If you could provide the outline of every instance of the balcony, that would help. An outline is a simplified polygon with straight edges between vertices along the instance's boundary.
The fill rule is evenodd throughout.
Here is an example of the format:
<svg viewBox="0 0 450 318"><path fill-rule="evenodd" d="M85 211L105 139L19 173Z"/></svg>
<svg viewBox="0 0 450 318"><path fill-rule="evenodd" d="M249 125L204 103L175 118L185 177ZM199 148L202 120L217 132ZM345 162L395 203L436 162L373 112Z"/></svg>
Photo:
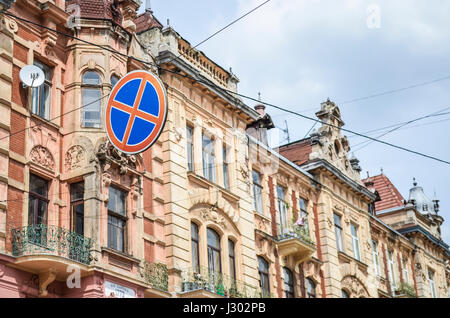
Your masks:
<svg viewBox="0 0 450 318"><path fill-rule="evenodd" d="M406 283L401 283L399 287L395 290L395 293L394 297L397 298L417 298L416 292L414 287Z"/></svg>
<svg viewBox="0 0 450 318"><path fill-rule="evenodd" d="M221 273L211 271L205 267L201 267L195 270L189 269L182 271L181 277L182 281L181 292L180 296L183 298L255 298L270 297L270 295L263 295L259 287L252 286L236 280L231 277Z"/></svg>
<svg viewBox="0 0 450 318"><path fill-rule="evenodd" d="M12 254L17 258L11 266L39 275L39 281L40 288L39 293L42 298L48 294L46 289L49 284L55 280L63 281L74 271L67 271L68 266L77 266L80 270L81 276L85 275L92 260L90 252L92 247L92 240L76 233L63 228L41 224L37 224L11 230L12 238Z"/></svg>
<svg viewBox="0 0 450 318"><path fill-rule="evenodd" d="M314 243L310 237L309 232L306 227L294 225L291 230L286 231L282 234L277 237L277 243L278 249L280 256L284 257L289 256L293 256L296 263L300 263L310 258L312 254L317 250Z"/></svg>
<svg viewBox="0 0 450 318"><path fill-rule="evenodd" d="M168 273L168 269L166 265L159 263L151 263L145 262L144 269L144 278L146 282L152 288L146 289L146 296L151 297L170 297L170 294L168 292L168 281L169 277Z"/></svg>

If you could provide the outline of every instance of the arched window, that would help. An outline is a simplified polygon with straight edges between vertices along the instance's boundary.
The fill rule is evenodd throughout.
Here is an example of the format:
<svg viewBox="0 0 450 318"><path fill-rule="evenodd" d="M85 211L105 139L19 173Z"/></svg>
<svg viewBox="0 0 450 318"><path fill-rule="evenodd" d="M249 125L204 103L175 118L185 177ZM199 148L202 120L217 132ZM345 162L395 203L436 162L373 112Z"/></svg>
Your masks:
<svg viewBox="0 0 450 318"><path fill-rule="evenodd" d="M316 298L316 284L309 278L306 279L307 297L310 298Z"/></svg>
<svg viewBox="0 0 450 318"><path fill-rule="evenodd" d="M214 272L221 273L221 257L220 240L220 236L213 230L209 228L207 230L207 238L208 260L208 268L210 272Z"/></svg>
<svg viewBox="0 0 450 318"><path fill-rule="evenodd" d="M349 294L344 290L341 290L342 298L350 298Z"/></svg>
<svg viewBox="0 0 450 318"><path fill-rule="evenodd" d="M82 86L82 126L89 128L100 128L101 124L101 82L100 77L97 72L89 71L83 75Z"/></svg>
<svg viewBox="0 0 450 318"><path fill-rule="evenodd" d="M192 266L193 272L198 273L200 272L199 250L199 231L198 227L195 223L191 223L191 240L192 260Z"/></svg>
<svg viewBox="0 0 450 318"><path fill-rule="evenodd" d="M259 256L258 257L258 270L260 278L260 285L263 297L266 297L270 295L269 271L269 263L263 258Z"/></svg>
<svg viewBox="0 0 450 318"><path fill-rule="evenodd" d="M285 294L286 298L295 298L294 285L294 277L292 271L285 267L284 270L284 276Z"/></svg>
<svg viewBox="0 0 450 318"><path fill-rule="evenodd" d="M112 88L112 90L120 79L118 76L114 75L112 75L110 80Z"/></svg>
<svg viewBox="0 0 450 318"><path fill-rule="evenodd" d="M229 265L230 275L233 280L237 279L236 278L236 267L235 248L235 244L232 240L228 240L228 245L229 261Z"/></svg>

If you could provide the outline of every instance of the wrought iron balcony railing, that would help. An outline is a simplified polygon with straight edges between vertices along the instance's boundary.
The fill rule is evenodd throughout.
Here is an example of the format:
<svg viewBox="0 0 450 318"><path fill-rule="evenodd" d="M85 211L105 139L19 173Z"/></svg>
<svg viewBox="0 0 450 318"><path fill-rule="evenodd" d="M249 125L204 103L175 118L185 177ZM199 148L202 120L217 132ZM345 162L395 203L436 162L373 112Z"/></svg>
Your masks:
<svg viewBox="0 0 450 318"><path fill-rule="evenodd" d="M227 275L209 270L207 267L201 267L194 269L190 268L182 271L182 281L181 292L188 292L198 290L206 290L212 293L214 293L220 296L232 298L270 298L272 295L268 293L263 293L259 287L252 286L237 280Z"/></svg>
<svg viewBox="0 0 450 318"><path fill-rule="evenodd" d="M92 247L92 240L76 233L63 228L41 224L37 224L11 230L12 238L12 252L14 256L47 255L61 256L84 264L89 265L92 260L90 252Z"/></svg>
<svg viewBox="0 0 450 318"><path fill-rule="evenodd" d="M149 285L153 288L157 289L168 292L168 269L166 265L159 263L151 263L145 262L144 277L148 285Z"/></svg>

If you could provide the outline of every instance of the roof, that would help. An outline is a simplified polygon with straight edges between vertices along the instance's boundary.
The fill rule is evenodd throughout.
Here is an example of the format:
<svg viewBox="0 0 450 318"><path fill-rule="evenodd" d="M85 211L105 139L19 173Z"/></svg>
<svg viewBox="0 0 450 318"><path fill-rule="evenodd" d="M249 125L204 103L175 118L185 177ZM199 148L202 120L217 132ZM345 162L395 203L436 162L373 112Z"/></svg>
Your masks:
<svg viewBox="0 0 450 318"><path fill-rule="evenodd" d="M163 26L153 15L151 12L147 11L146 12L138 15L134 21L136 25L136 33L139 33L138 34L156 27L158 28L162 28Z"/></svg>
<svg viewBox="0 0 450 318"><path fill-rule="evenodd" d="M114 0L69 0L66 5L75 4L80 7L80 12L81 18L96 19L106 20L110 20L119 25L121 25L123 16L120 10Z"/></svg>
<svg viewBox="0 0 450 318"><path fill-rule="evenodd" d="M377 191L379 195L381 200L375 203L375 210L376 212L397 207L401 207L404 206L404 199L398 190L393 184L388 177L383 174L377 176L371 177L361 181L365 184L369 182L373 182L373 187Z"/></svg>
<svg viewBox="0 0 450 318"><path fill-rule="evenodd" d="M301 140L279 147L279 152L281 155L299 166L304 164L309 161L310 155L312 151L311 138Z"/></svg>

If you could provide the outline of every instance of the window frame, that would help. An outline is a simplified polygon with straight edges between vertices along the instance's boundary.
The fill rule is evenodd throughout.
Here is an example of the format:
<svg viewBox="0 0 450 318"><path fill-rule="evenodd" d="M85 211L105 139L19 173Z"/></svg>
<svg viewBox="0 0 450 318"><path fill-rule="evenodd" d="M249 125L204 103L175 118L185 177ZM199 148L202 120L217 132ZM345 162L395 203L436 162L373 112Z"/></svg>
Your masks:
<svg viewBox="0 0 450 318"><path fill-rule="evenodd" d="M223 144L222 152L223 158L222 157L223 163L223 176L224 188L227 190L231 189L230 188L230 180L229 171L228 156L228 152L227 148L228 148L226 144Z"/></svg>
<svg viewBox="0 0 450 318"><path fill-rule="evenodd" d="M203 177L213 183L216 183L216 170L215 163L216 159L215 150L215 139L209 136L203 132L202 137L202 159L203 173Z"/></svg>
<svg viewBox="0 0 450 318"><path fill-rule="evenodd" d="M438 298L437 295L436 284L434 279L435 277L435 271L430 268L428 268L428 279L430 287L431 297L432 298Z"/></svg>
<svg viewBox="0 0 450 318"><path fill-rule="evenodd" d="M193 172L194 170L194 142L193 144L194 128L190 125L186 125L186 138L187 164L187 168L188 172Z"/></svg>
<svg viewBox="0 0 450 318"><path fill-rule="evenodd" d="M229 239L228 240L228 246L229 266L229 274L233 281L235 281L237 277L236 268L236 254L235 247L236 249L236 244L233 240Z"/></svg>
<svg viewBox="0 0 450 318"><path fill-rule="evenodd" d="M207 230L207 247L208 265L208 269L211 275L211 272L218 273L222 273L222 261L221 256L222 258L221 243L221 237L219 233L213 229L208 227ZM218 247L214 246L215 245L210 245L210 242L208 233L213 233L213 235L217 237L218 241ZM218 258L219 262L219 266L218 270L214 266L214 268L210 265L212 265L216 266L215 262ZM213 263L210 262L210 254L212 257Z"/></svg>
<svg viewBox="0 0 450 318"><path fill-rule="evenodd" d="M358 226L353 223L350 223L351 232L352 240L352 244L354 257L356 260L361 261L360 247L358 233Z"/></svg>
<svg viewBox="0 0 450 318"><path fill-rule="evenodd" d="M316 283L310 278L308 277L305 279L306 283L306 288L307 298L317 298L317 296L316 289L317 287ZM310 291L310 286L312 291L311 293Z"/></svg>
<svg viewBox="0 0 450 318"><path fill-rule="evenodd" d="M270 295L270 263L265 259L261 256L257 256L258 264L258 270L260 286L263 298ZM263 282L267 282L267 289L264 288L263 283ZM261 264L264 264L267 269L262 268Z"/></svg>
<svg viewBox="0 0 450 318"><path fill-rule="evenodd" d="M108 210L108 248L110 248L123 253L128 253L128 240L127 238L128 234L127 228L128 222L128 196L129 192L113 184L109 186ZM124 214L121 214L116 211L110 210L109 204L111 196L111 188L124 194ZM122 248L120 249L113 246L118 242L116 241L114 245L110 240L110 227L120 228L117 225L110 222L111 219L117 220L123 223L123 225L120 232L119 232L122 236Z"/></svg>
<svg viewBox="0 0 450 318"><path fill-rule="evenodd" d="M259 213L260 214L264 214L263 195L262 174L255 170L252 170L252 179L253 189L254 205L255 211ZM259 177L258 178L258 183L255 182L255 176ZM258 189L258 195L257 197L257 193L255 189ZM258 202L260 206L260 209L258 209Z"/></svg>
<svg viewBox="0 0 450 318"><path fill-rule="evenodd" d="M409 277L408 264L407 260L404 256L402 259L402 270L403 282L406 282L404 283L409 284L409 280L408 275Z"/></svg>
<svg viewBox="0 0 450 318"><path fill-rule="evenodd" d="M43 71L44 75L44 82L41 86L32 88L32 103L31 112L35 115L47 120L50 120L51 102L52 91L53 69L48 65L38 60L34 60L33 65L39 67ZM42 114L42 107L41 103L42 101L41 96L44 95L44 114ZM37 106L35 100L35 96L36 92L38 94L37 101ZM48 96L45 95L46 88L48 91Z"/></svg>
<svg viewBox="0 0 450 318"><path fill-rule="evenodd" d="M280 221L280 233L281 235L286 234L289 232L289 223L288 219L287 202L286 200L287 188L281 185L277 184L276 189L277 193L277 197L278 209ZM281 196L282 193L282 198Z"/></svg>
<svg viewBox="0 0 450 318"><path fill-rule="evenodd" d="M394 251L388 249L388 270L389 280L394 290L395 288L396 290L397 286L395 275L394 253Z"/></svg>
<svg viewBox="0 0 450 318"><path fill-rule="evenodd" d="M308 200L304 199L303 197L299 197L298 200L300 217L304 219L304 224L303 226L307 232L308 234L309 232L309 213L307 209L308 205ZM304 208L302 208L302 201L303 203Z"/></svg>
<svg viewBox="0 0 450 318"><path fill-rule="evenodd" d="M344 252L343 235L342 218L342 216L338 214L334 213L333 214L333 218L335 234L336 243L336 247L339 253L340 252ZM339 220L339 224L336 223L336 220ZM339 232L339 236L338 234Z"/></svg>
<svg viewBox="0 0 450 318"><path fill-rule="evenodd" d="M81 125L82 128L91 128L98 129L102 128L102 89L103 89L101 76L99 72L95 70L88 70L83 73L81 81L81 100L82 100ZM87 112L87 108L91 106L98 106L99 117L98 122L93 123L92 126L86 124L86 120L85 115ZM88 73L92 73L98 75L98 84L85 83L85 77ZM85 102L85 91L94 91L98 92L98 97L95 97L93 101L89 102ZM94 112L93 110L89 112Z"/></svg>
<svg viewBox="0 0 450 318"><path fill-rule="evenodd" d="M295 298L295 284L294 275L292 271L288 268L287 267L283 267L284 278L285 298Z"/></svg>
<svg viewBox="0 0 450 318"><path fill-rule="evenodd" d="M200 273L200 244L199 227L195 222L191 222L191 256L192 268L194 273ZM196 255L194 255L194 245L196 245ZM194 233L193 229L195 228L196 237L194 237ZM195 265L194 262L194 258L195 260Z"/></svg>
<svg viewBox="0 0 450 318"><path fill-rule="evenodd" d="M29 189L29 193L28 216L28 225L38 225L42 224L46 225L48 218L48 208L50 200L48 199L49 194L50 182L47 180L35 174L31 173L30 172ZM44 182L45 186L45 195L40 194L32 191L31 183L33 182L33 178ZM38 212L39 202L45 203L45 209L44 216L41 220L41 222L38 222ZM36 201L32 209L31 207L32 201ZM32 214L32 220L30 220L30 214Z"/></svg>
<svg viewBox="0 0 450 318"><path fill-rule="evenodd" d="M378 248L378 244L375 240L371 239L371 242L372 256L376 271L377 276L380 276L381 274L381 270L380 266Z"/></svg>
<svg viewBox="0 0 450 318"><path fill-rule="evenodd" d="M70 184L70 200L71 222L71 227L72 231L80 235L84 235L84 190L84 181L78 181L80 182L75 182ZM78 206L83 206L82 217L82 229L81 234L79 230L78 232L77 221L80 213L75 210ZM76 186L82 184L82 193L83 193L81 197L79 198L73 198L73 190Z"/></svg>

